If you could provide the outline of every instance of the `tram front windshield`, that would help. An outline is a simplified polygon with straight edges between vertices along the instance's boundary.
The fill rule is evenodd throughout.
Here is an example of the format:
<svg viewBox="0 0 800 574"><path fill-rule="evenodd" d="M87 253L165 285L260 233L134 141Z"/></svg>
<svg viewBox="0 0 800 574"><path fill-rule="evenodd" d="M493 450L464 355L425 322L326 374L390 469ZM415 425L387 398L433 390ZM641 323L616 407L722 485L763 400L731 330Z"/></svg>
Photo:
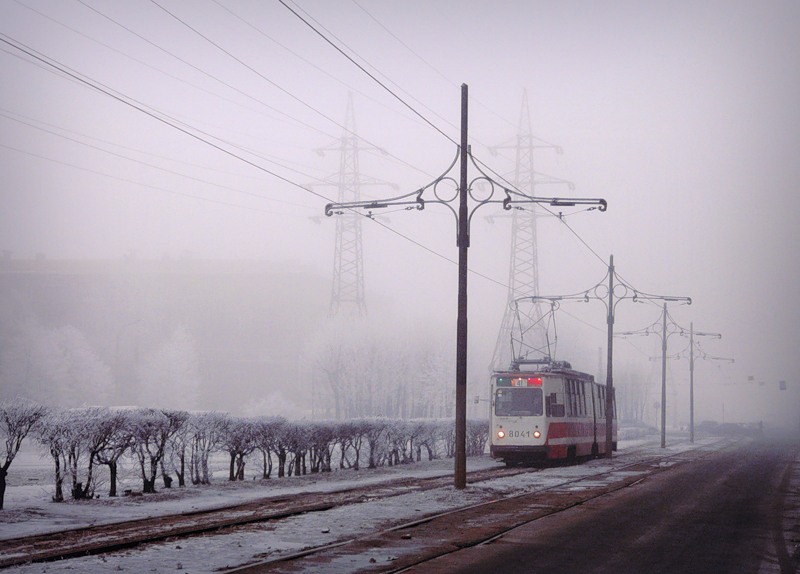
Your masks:
<svg viewBox="0 0 800 574"><path fill-rule="evenodd" d="M543 394L541 388L523 388L505 387L507 388L497 388L495 400L495 415L500 416L541 416L543 413Z"/></svg>

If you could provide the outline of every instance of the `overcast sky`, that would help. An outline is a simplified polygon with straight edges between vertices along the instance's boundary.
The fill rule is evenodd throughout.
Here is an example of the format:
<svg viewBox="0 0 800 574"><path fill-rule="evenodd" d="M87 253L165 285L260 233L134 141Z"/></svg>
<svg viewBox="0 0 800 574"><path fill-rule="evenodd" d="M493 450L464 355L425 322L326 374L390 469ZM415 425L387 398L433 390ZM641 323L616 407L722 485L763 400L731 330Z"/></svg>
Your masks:
<svg viewBox="0 0 800 574"><path fill-rule="evenodd" d="M455 156L459 132L461 83L469 85L469 128L473 154L499 174L513 175L514 152L490 153L489 148L514 139L526 91L534 134L564 151L537 150L537 170L576 186L541 186L538 194L606 198L607 213L567 208L564 217L539 220L540 291L554 295L582 291L602 280L612 253L620 275L642 292L690 296L695 303L670 311L681 326L724 333L721 341L703 341L709 355L735 358L735 364L706 361L697 371L725 380L731 393L784 379L800 386L794 356L800 346L796 215L800 207L800 55L800 4L793 1L606 2L302 1L286 3L395 93L397 98L364 73L280 2L219 0L110 2L98 0L0 0L0 248L21 259L44 253L50 258L178 257L257 258L300 263L331 276L334 222L322 216L325 202L336 199L337 153L350 94L361 144L361 176L395 184L364 186L364 197L385 197L425 186L444 171ZM423 212L390 211L383 220L364 224L367 297L372 306L445 308L454 315L455 295L455 224L446 210L432 206ZM472 332L492 346L508 288L509 220L485 221L496 207L482 207L473 220L470 291ZM594 362L605 340L602 304L568 307L558 320L562 347ZM617 307L618 329L638 329L659 319L658 307L624 302ZM653 371L647 355L659 347L649 340L619 342L620 357ZM590 332L586 341L569 339L571 322ZM686 360L672 362L669 368L687 372ZM677 350L687 344L676 335L669 343Z"/></svg>

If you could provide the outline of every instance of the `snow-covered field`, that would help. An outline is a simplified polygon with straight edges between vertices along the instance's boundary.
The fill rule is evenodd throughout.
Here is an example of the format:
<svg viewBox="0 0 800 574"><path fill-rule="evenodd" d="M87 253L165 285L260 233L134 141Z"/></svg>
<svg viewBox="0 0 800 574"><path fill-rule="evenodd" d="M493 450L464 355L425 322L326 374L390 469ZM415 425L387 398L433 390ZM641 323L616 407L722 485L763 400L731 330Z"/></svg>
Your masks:
<svg viewBox="0 0 800 574"><path fill-rule="evenodd" d="M378 531L391 521L412 520L426 513L450 509L504 494L545 487L571 477L585 476L623 462L627 451L636 445L661 454L678 452L691 446L685 441L661 450L655 439L621 442L617 457L612 461L598 459L582 465L552 468L538 472L481 482L462 491L447 487L347 506L324 512L306 514L274 523L260 523L226 532L169 541L103 555L8 568L7 572L22 573L45 572L214 572L270 556L291 553L313 544L318 545ZM12 481L6 493L6 509L0 512L0 550L3 540L32 534L76 528L83 526L216 507L267 496L333 490L352 485L377 484L401 475L429 476L453 474L453 460L443 460L361 471L343 470L327 474L233 483L226 482L226 474L219 466L211 486L162 489L156 495L109 498L104 495L93 501L51 503L52 485L40 480L49 469L37 456L24 456L22 452L11 468ZM468 470L500 466L487 456L468 458ZM124 488L137 487L133 476L127 475ZM392 559L388 556L375 556L378 562Z"/></svg>

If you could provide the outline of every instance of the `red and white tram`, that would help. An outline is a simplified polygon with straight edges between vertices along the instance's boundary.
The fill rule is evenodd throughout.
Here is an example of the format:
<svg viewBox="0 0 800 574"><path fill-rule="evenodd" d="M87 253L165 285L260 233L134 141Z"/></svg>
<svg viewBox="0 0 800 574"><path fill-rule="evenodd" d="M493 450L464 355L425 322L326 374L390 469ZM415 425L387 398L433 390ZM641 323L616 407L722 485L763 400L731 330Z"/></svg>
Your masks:
<svg viewBox="0 0 800 574"><path fill-rule="evenodd" d="M510 465L534 460L551 459L574 459L604 454L606 450L606 387L595 382L592 375L573 370L568 362L528 365L535 370L524 370L515 365L514 370L493 372L491 379L490 453L492 457L500 459ZM615 413L612 413L612 449L617 450L617 423Z"/></svg>

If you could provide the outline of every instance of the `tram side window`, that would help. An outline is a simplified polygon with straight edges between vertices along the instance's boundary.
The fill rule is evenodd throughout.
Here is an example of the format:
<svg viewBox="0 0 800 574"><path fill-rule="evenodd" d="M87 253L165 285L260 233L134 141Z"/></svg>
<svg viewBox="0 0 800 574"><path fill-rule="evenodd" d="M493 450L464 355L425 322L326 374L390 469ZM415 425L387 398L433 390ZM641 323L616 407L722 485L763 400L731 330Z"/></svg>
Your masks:
<svg viewBox="0 0 800 574"><path fill-rule="evenodd" d="M547 416L554 417L565 417L565 405L563 402L559 403L558 397L558 393L552 393L546 396L546 412Z"/></svg>
<svg viewBox="0 0 800 574"><path fill-rule="evenodd" d="M599 418L605 418L605 387L598 387L598 408Z"/></svg>
<svg viewBox="0 0 800 574"><path fill-rule="evenodd" d="M612 390L613 395L612 396L612 419L617 419L616 404L616 393Z"/></svg>
<svg viewBox="0 0 800 574"><path fill-rule="evenodd" d="M580 402L579 382L576 380L572 380L572 392L573 412L573 416L581 416Z"/></svg>
<svg viewBox="0 0 800 574"><path fill-rule="evenodd" d="M573 401L572 380L565 380L565 408L567 416L573 416L574 411L573 408Z"/></svg>
<svg viewBox="0 0 800 574"><path fill-rule="evenodd" d="M543 412L543 399L542 390L538 388L515 388L498 388L496 392L495 405L495 415L500 416L541 416Z"/></svg>
<svg viewBox="0 0 800 574"><path fill-rule="evenodd" d="M577 417L585 416L586 412L585 405L585 398L583 392L583 383L584 382L572 379L568 379L565 384L566 394L567 412L568 416Z"/></svg>

